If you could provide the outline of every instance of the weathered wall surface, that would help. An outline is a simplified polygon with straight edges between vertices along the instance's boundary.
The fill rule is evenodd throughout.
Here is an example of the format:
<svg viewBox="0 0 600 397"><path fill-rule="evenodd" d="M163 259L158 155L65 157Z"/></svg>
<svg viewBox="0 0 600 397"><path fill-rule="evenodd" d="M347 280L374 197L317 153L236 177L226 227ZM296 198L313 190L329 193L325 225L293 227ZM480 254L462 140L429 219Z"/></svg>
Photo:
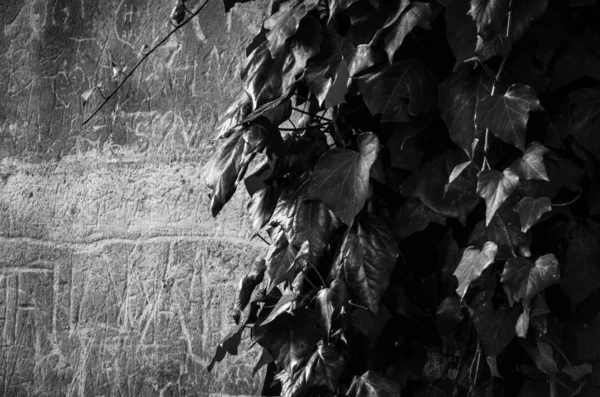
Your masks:
<svg viewBox="0 0 600 397"><path fill-rule="evenodd" d="M209 215L207 193L200 176L211 147L210 141L216 119L240 88L239 73L245 46L257 31L270 2L236 8L226 16L221 0L211 0L202 15L178 32L146 61L120 92L86 127L81 122L103 98L96 92L85 106L80 94L98 83L107 95L123 77L112 78L111 61L129 71L137 61L143 44L150 46L169 31L168 16L174 2L161 0L2 0L0 10L0 396L204 396L256 394L261 377L250 377L257 351L244 352L217 365L211 374L204 371L219 341L233 326L229 313L237 280L255 256L264 252L264 248L248 241L251 234L244 210L245 191L239 191L217 220ZM195 11L201 2L189 0L188 7Z"/></svg>

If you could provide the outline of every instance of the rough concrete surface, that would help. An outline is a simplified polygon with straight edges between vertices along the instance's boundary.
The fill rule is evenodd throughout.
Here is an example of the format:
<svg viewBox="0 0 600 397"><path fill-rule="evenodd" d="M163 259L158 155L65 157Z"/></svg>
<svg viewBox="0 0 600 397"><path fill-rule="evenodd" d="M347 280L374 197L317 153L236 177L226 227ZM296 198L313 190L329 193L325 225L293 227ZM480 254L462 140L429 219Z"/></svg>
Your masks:
<svg viewBox="0 0 600 397"><path fill-rule="evenodd" d="M81 123L103 99L96 90L85 105L81 93L99 84L105 96L124 78L112 76L112 62L127 72L134 67L144 43L150 46L172 29L167 19L176 0L1 0L0 13L0 396L213 396L252 395L258 392L262 376L250 377L259 352L245 341L237 357L228 357L209 374L204 370L221 338L234 326L229 315L237 280L265 247L248 239L252 235L245 211L246 192L241 188L216 220L209 215L207 191L201 178L202 167L213 148L210 140L219 114L240 90L239 70L252 34L258 31L270 1L240 6L225 15L221 0L211 0L202 15L175 34L140 67L115 98L86 126ZM201 3L196 0L185 3L194 11Z"/></svg>

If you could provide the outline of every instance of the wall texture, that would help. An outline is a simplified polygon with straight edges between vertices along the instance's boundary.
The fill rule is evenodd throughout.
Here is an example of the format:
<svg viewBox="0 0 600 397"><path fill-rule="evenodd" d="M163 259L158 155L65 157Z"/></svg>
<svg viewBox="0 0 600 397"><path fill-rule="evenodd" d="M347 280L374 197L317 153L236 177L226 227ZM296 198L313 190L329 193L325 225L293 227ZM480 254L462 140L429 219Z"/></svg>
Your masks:
<svg viewBox="0 0 600 397"><path fill-rule="evenodd" d="M240 6L225 15L221 0L211 0L203 13L173 36L143 64L115 98L85 127L81 122L102 100L97 90L85 105L80 94L99 84L107 95L123 77L113 78L111 62L130 71L145 44L151 46L171 29L167 19L175 0L1 0L0 5L0 396L211 396L256 394L262 379L250 375L259 351L242 349L239 356L227 358L209 374L204 370L221 338L234 326L229 315L236 283L254 257L264 252L264 247L248 241L252 233L245 217L246 192L242 189L216 220L209 215L207 192L201 179L201 169L212 149L210 140L217 117L240 89L239 70L252 34L257 32L270 2ZM188 0L189 9L196 10L201 1Z"/></svg>

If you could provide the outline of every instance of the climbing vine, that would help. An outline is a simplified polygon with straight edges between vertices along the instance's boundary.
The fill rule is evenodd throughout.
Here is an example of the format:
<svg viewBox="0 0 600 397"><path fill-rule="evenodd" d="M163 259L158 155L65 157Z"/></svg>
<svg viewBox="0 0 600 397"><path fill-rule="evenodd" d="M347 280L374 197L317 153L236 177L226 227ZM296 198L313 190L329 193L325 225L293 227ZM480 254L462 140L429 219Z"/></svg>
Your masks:
<svg viewBox="0 0 600 397"><path fill-rule="evenodd" d="M209 370L228 353L235 353L244 332L263 350L255 370L267 365L263 395L304 396L600 396L600 178L600 27L597 1L505 0L384 1L380 0L276 1L271 14L247 50L248 56L240 76L243 91L224 116L217 138L217 150L205 171L215 217L242 181L251 197L247 209L256 232L270 245L267 255L255 261L240 283L232 319L239 325L219 346Z"/></svg>
<svg viewBox="0 0 600 397"><path fill-rule="evenodd" d="M599 396L600 392L600 27L600 5L594 0L275 0L271 14L247 49L247 58L240 76L241 93L223 115L215 140L215 152L205 171L213 217L218 215L240 184L249 194L248 212L257 235L269 245L267 254L253 262L240 282L231 320L238 325L218 346L209 371L228 354L236 354L244 333L263 350L254 372L267 366L262 395L303 396ZM196 15L179 0L172 16L176 30ZM238 1L225 0L226 12Z"/></svg>

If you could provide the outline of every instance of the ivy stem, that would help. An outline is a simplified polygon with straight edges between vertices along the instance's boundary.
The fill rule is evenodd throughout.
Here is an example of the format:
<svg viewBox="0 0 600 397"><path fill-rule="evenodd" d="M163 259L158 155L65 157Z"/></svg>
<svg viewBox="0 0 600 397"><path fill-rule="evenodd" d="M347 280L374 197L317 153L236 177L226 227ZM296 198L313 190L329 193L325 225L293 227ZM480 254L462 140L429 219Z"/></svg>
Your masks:
<svg viewBox="0 0 600 397"><path fill-rule="evenodd" d="M582 190L580 190L579 189L578 194L574 199L570 201L565 203L553 204L552 203L552 207L558 207L567 206L574 203L576 201L580 198L582 194Z"/></svg>
<svg viewBox="0 0 600 397"><path fill-rule="evenodd" d="M104 106L119 90L124 84L133 74L140 64L150 56L154 51L168 40L173 34L184 26L188 23L203 10L210 0L205 0L203 4L187 19L180 24L174 27L174 29L168 33L165 37L144 55L135 65L128 74L126 74L124 78L117 87L113 90L111 94L107 96L95 111L87 118L83 121L82 126L87 124Z"/></svg>
<svg viewBox="0 0 600 397"><path fill-rule="evenodd" d="M501 75L509 55L510 54L506 54L503 58L494 79L490 95L495 96L497 88L499 79ZM491 168L487 159L487 155L489 147L489 128L486 128L485 132L484 151L484 156L482 166L482 170L491 169ZM512 22L512 8L513 0L510 0L508 8L506 34L507 40L509 39Z"/></svg>
<svg viewBox="0 0 600 397"><path fill-rule="evenodd" d="M332 120L328 118L321 116L320 116L315 113L311 113L295 107L292 107L292 109L298 112L315 117L316 118L326 121L331 122Z"/></svg>
<svg viewBox="0 0 600 397"><path fill-rule="evenodd" d="M550 375L548 378L549 387L550 391L550 397L557 397L556 383L556 379L554 375Z"/></svg>

